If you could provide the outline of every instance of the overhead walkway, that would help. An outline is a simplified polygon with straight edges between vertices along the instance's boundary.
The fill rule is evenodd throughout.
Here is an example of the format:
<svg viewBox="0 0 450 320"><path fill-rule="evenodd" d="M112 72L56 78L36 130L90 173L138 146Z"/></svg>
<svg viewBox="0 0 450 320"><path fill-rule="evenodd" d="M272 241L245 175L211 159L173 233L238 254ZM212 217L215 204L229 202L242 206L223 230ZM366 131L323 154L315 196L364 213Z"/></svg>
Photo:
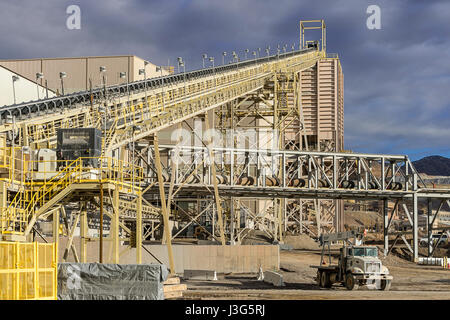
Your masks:
<svg viewBox="0 0 450 320"><path fill-rule="evenodd" d="M390 252L389 245L389 235L395 235L389 230L395 209L402 200L412 202L412 211L403 203L403 207L407 215L413 236L413 245L411 249L414 258L418 258L418 201L428 201L427 218L429 222L427 233L431 235L433 222L444 202L450 203L450 189L436 189L427 187L406 155L393 155L350 153L293 151L245 149L214 147L202 147L163 145L158 148L165 157L161 167L165 174L164 180L153 177L153 187L148 189L144 197L150 200L160 193L159 186L161 180L166 193L171 195L175 202L197 195L211 196L216 188L222 197L308 199L341 199L382 200L384 204L383 211L385 231L384 239L386 253ZM435 213L431 205L432 201L440 201L440 207ZM395 201L394 211L388 210L387 201Z"/></svg>

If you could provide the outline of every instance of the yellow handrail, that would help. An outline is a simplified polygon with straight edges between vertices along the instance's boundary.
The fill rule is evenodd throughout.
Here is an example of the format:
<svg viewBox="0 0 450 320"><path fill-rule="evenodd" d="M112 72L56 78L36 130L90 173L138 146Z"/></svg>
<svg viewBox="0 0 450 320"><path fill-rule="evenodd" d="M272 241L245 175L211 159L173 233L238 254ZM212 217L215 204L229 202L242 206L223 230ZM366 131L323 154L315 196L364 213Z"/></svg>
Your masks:
<svg viewBox="0 0 450 320"><path fill-rule="evenodd" d="M121 189L124 188L131 192L140 190L139 185L143 178L143 168L138 166L127 164L123 161L107 157L87 157L69 161L64 160L44 161L25 161L24 164L33 168L35 163L44 163L44 170L38 172L32 171L30 177L24 181L24 189L18 192L7 208L2 208L2 225L1 233L8 233L21 234L25 229L32 216L36 213L37 209L43 206L63 190L74 183L96 182L100 181L114 184ZM99 167L92 167L89 163L93 160L98 161ZM42 175L41 179L35 179L32 175L36 173ZM56 171L46 171L46 167L56 167ZM47 166L46 163L53 163L55 166ZM58 167L63 167L63 169L58 171Z"/></svg>

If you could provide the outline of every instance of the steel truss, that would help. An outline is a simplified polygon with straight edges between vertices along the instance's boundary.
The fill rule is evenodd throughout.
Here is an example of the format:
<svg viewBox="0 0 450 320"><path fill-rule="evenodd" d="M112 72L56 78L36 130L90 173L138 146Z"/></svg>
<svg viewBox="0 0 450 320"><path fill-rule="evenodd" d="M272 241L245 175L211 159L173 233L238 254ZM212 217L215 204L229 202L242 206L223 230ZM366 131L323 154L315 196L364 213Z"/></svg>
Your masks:
<svg viewBox="0 0 450 320"><path fill-rule="evenodd" d="M7 176L0 183L2 198L2 236L13 240L29 236L37 222L52 217L54 238L58 241L59 221L63 221L63 231L68 237L64 259L71 253L76 261L86 261L87 241L100 241L99 261L103 262L102 241L111 241L108 260L119 264L120 256L135 248L137 264L142 262L143 240L156 237L158 232L163 243L167 244L170 269L174 273L174 263L171 247L173 238L180 236L192 225L199 226L198 230L224 245L238 243L247 237L251 227L260 229L274 240L281 241L288 230L318 236L321 232L336 229L342 224L342 215L338 213L342 199L376 199L386 201L412 201L414 207L409 215L413 226L413 257L418 258L418 199L450 199L449 191L419 187L419 177L407 156L378 155L341 152L342 142L335 137L323 139L307 132L301 95L302 72L314 68L319 75L318 62L327 56L323 50L307 49L216 67L83 92L0 108L0 132L7 136L9 144L5 147L2 168L14 167L5 171ZM68 127L97 127L103 131L103 156L129 160L129 166L115 165L100 168L100 177L73 180L78 167L65 166L70 174L35 185L26 179L17 179L15 147L50 148L55 146L57 129ZM259 137L253 145L238 133L232 136L231 145L215 145L212 137L201 137L199 146L161 145L159 133L166 128L189 126L187 122L195 118L203 119L204 131L215 127L223 132L229 129L255 129ZM102 235L105 216L110 219L108 237L89 238L88 233L89 218L93 219L94 211ZM138 180L128 178L121 184L117 184L117 173L137 171L142 173ZM80 226L81 248L79 257L73 244L75 229ZM386 234L389 227L388 213L384 205L385 247L389 251L389 240ZM78 202L69 216L64 208ZM128 245L120 251L122 241ZM92 167L83 172L91 175ZM317 79L317 96L320 87ZM244 148L238 144L244 140Z"/></svg>

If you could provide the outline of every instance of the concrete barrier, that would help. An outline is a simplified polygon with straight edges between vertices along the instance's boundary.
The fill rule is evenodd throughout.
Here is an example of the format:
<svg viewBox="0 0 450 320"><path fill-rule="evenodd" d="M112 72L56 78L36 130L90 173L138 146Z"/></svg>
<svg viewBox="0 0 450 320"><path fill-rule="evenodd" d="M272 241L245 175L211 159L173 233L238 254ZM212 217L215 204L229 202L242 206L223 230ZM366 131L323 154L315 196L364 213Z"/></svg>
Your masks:
<svg viewBox="0 0 450 320"><path fill-rule="evenodd" d="M423 257L425 258L420 257L418 260L418 264L425 265L431 265L444 266L444 259L442 258L437 258L429 257L431 258Z"/></svg>
<svg viewBox="0 0 450 320"><path fill-rule="evenodd" d="M217 279L217 275L216 271L204 270L184 270L183 279L198 280L211 280L216 281Z"/></svg>
<svg viewBox="0 0 450 320"><path fill-rule="evenodd" d="M177 244L172 246L176 273L183 274L185 269L190 270L212 270L218 273L258 273L260 265L265 270L279 270L280 260L279 254L280 250L279 245L228 245L224 246L218 245L181 245ZM145 248L151 252L158 260L155 259L143 249L142 251L142 263L161 263L167 266L169 265L167 250L167 245L145 245ZM87 243L87 261L90 262L98 261L98 241L91 241ZM132 264L136 263L136 248L130 248L120 256L119 264ZM110 241L104 241L104 263L111 263L112 250ZM62 257L66 246L66 239L62 238L58 247L59 261L62 261ZM74 237L73 243L78 253L80 252L80 241L78 237ZM73 261L73 255L69 254L69 261Z"/></svg>
<svg viewBox="0 0 450 320"><path fill-rule="evenodd" d="M185 270L204 270L215 271L219 274L224 273L257 273L260 266L265 270L279 270L279 254L280 250L278 245L228 245L224 246L218 245L172 245L173 250L175 269L176 273L183 274ZM145 247L164 264L169 266L166 245L146 245ZM120 263L133 263L135 259L135 249L131 249L121 257ZM142 259L144 263L154 263L157 261L143 251Z"/></svg>
<svg viewBox="0 0 450 320"><path fill-rule="evenodd" d="M283 278L282 275L276 272L272 271L265 271L264 274L264 282L267 282L272 284L275 286L284 286Z"/></svg>

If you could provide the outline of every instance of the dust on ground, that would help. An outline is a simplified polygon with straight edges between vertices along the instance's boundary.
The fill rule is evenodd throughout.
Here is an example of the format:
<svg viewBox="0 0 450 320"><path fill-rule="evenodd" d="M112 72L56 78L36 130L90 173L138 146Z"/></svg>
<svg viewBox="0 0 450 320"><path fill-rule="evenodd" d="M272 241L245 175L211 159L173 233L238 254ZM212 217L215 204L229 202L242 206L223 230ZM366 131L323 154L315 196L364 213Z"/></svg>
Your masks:
<svg viewBox="0 0 450 320"><path fill-rule="evenodd" d="M441 299L450 299L450 270L435 266L422 266L403 259L392 254L385 258L381 255L381 259L394 277L390 291L371 290L363 286L358 290L350 291L340 284L334 284L331 289L320 288L315 282L316 270L309 266L317 265L320 259L320 249L316 248L309 249L304 247L314 247L314 240L291 239L290 244L297 247L290 251L280 250L280 269L285 285L284 287L275 287L270 284L257 280L257 274L237 274L219 275L218 281L198 281L188 280L184 281L188 288L184 295L183 299L254 299L263 300L267 299L284 300L298 299L302 300L351 299L383 300L428 299L432 300ZM337 261L338 247L332 248L333 261Z"/></svg>

